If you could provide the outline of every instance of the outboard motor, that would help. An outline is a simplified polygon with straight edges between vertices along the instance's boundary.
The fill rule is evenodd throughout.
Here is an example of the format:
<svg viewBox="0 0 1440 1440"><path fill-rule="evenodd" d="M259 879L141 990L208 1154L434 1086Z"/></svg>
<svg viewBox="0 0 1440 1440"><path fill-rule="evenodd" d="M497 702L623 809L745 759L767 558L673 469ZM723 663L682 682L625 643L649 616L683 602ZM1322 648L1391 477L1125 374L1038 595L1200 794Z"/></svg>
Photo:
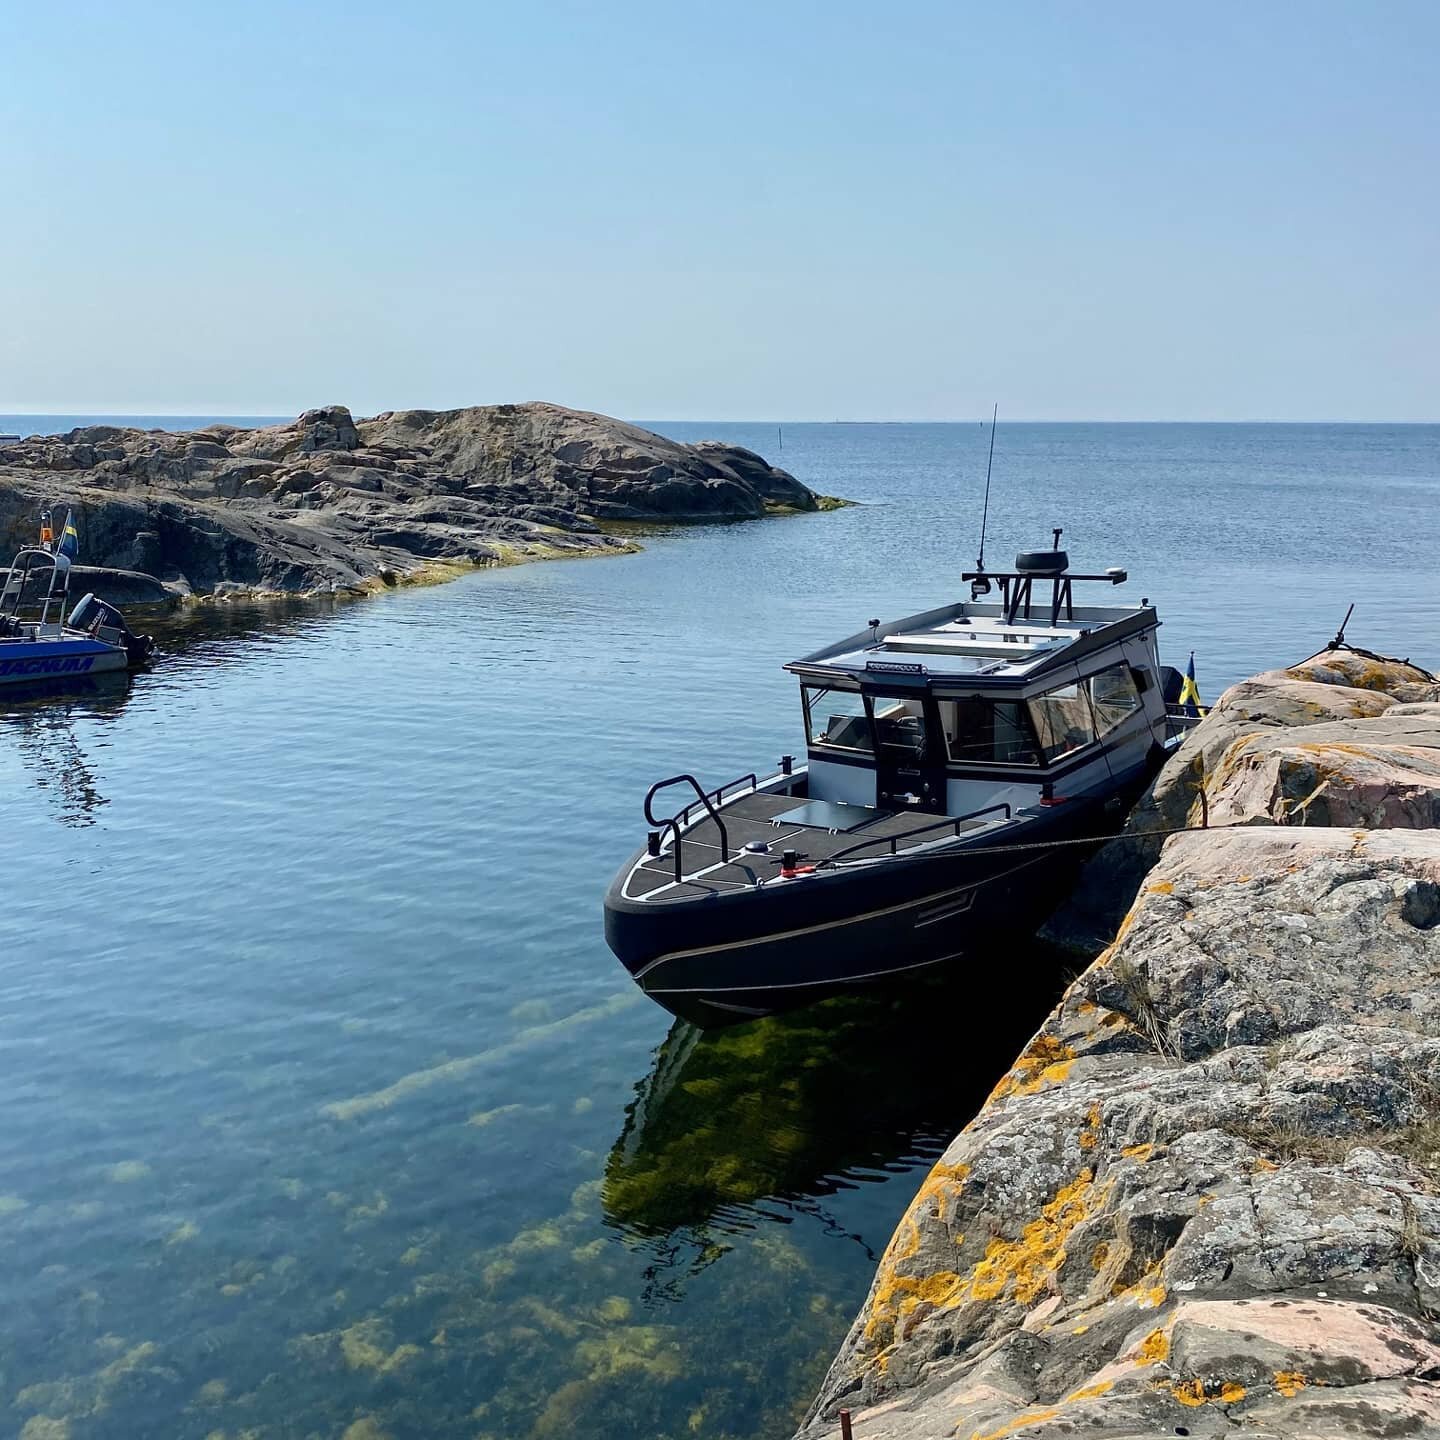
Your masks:
<svg viewBox="0 0 1440 1440"><path fill-rule="evenodd" d="M154 639L147 635L137 635L130 631L120 611L112 605L99 599L92 593L87 593L72 609L67 623L70 629L85 631L102 639L111 640L111 636L100 633L107 630L113 633L113 643L122 645L126 652L129 667L137 668L149 662L155 651Z"/></svg>

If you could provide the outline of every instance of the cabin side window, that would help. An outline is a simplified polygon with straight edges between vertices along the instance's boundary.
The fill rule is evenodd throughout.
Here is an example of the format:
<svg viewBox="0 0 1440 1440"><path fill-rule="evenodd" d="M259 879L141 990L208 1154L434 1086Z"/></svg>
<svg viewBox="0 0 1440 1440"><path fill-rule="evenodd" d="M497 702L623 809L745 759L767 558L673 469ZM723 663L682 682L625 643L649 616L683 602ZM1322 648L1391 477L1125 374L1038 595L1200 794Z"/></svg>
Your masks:
<svg viewBox="0 0 1440 1440"><path fill-rule="evenodd" d="M1048 763L1064 757L1093 743L1096 738L1096 730L1087 695L1079 683L1057 688L1029 701L1028 707L1044 759Z"/></svg>
<svg viewBox="0 0 1440 1440"><path fill-rule="evenodd" d="M873 754L870 726L864 700L860 692L808 686L802 688L808 744L812 746L824 746Z"/></svg>
<svg viewBox="0 0 1440 1440"><path fill-rule="evenodd" d="M1087 679L1097 734L1103 736L1127 720L1141 708L1142 701L1129 665L1122 663L1108 667Z"/></svg>
<svg viewBox="0 0 1440 1440"><path fill-rule="evenodd" d="M951 761L964 764L1038 765L1039 755L1023 704L1011 701L997 701L979 697L939 701L939 711Z"/></svg>

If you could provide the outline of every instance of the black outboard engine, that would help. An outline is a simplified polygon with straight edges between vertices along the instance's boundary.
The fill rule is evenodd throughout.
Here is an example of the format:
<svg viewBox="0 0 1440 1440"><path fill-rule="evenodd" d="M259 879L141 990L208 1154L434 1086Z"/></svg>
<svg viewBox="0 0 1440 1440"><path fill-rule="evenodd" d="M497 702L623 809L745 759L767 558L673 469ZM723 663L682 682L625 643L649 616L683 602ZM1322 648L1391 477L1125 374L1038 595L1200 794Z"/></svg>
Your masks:
<svg viewBox="0 0 1440 1440"><path fill-rule="evenodd" d="M110 640L111 636L99 633L105 629L114 633L113 643L121 644L126 651L129 667L137 668L149 662L154 655L155 645L152 637L137 635L130 631L120 611L112 605L99 599L92 593L87 593L73 608L67 622L69 628L84 631L103 639Z"/></svg>

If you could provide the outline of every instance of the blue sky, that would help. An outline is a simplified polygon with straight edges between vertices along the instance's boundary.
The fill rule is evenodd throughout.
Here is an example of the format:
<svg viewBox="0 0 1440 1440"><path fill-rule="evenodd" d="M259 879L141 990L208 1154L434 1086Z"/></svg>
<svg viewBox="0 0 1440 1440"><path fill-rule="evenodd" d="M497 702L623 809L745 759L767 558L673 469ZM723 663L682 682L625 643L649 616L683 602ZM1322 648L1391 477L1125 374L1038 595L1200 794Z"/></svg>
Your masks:
<svg viewBox="0 0 1440 1440"><path fill-rule="evenodd" d="M1010 418L1440 420L1440 142L1440 5L1425 3L1097 3L513 4L30 4L11 3L0 27L0 412L283 413L334 401L359 411L542 398L639 418L960 418L1000 406Z"/></svg>

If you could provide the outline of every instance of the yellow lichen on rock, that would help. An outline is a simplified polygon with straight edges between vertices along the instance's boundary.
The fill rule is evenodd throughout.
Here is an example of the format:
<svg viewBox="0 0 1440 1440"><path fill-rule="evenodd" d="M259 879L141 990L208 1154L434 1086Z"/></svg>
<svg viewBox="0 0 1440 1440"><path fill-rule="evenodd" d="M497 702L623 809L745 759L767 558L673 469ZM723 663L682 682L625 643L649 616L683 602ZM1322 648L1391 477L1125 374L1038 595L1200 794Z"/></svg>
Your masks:
<svg viewBox="0 0 1440 1440"><path fill-rule="evenodd" d="M1065 1257L1064 1243L1075 1226L1089 1213L1093 1200L1093 1171L1086 1169L1042 1208L1041 1217L1025 1226L1015 1242L997 1236L989 1242L982 1258L964 1275L948 1269L918 1275L900 1274L899 1264L915 1255L919 1247L918 1202L912 1206L882 1264L864 1333L869 1344L886 1346L923 1305L929 1311L950 1310L970 1301L986 1303L1009 1293L1018 1304L1029 1308L1048 1286Z"/></svg>
<svg viewBox="0 0 1440 1440"><path fill-rule="evenodd" d="M1023 1096L1036 1093L1047 1085L1058 1083L1067 1077L1076 1054L1069 1045L1053 1036L1042 1034L1035 1039L1012 1068L992 1090L988 1103L1014 1096Z"/></svg>
<svg viewBox="0 0 1440 1440"><path fill-rule="evenodd" d="M1276 1390L1286 1398L1292 1398L1296 1395L1310 1383L1305 1375L1297 1371L1276 1371L1273 1376Z"/></svg>
<svg viewBox="0 0 1440 1440"><path fill-rule="evenodd" d="M1148 1365L1164 1362L1168 1359L1170 1351L1170 1338L1167 1331L1163 1328L1152 1331L1144 1340L1135 1354L1139 1364Z"/></svg>
<svg viewBox="0 0 1440 1440"><path fill-rule="evenodd" d="M1202 1379L1195 1378L1190 1380L1173 1384L1170 1388L1173 1395L1182 1405L1193 1408L1203 1406L1206 1402L1205 1388Z"/></svg>
<svg viewBox="0 0 1440 1440"><path fill-rule="evenodd" d="M1089 1213L1093 1198L1093 1172L1086 1168L1074 1182L1058 1191L1053 1199L1041 1209L1041 1218L1025 1226L1018 1241L1010 1242L997 1238L991 1241L983 1257L970 1276L969 1293L978 1301L992 1300L1011 1290L1017 1303L1028 1306L1040 1295L1048 1280L1065 1258L1064 1244L1072 1230Z"/></svg>
<svg viewBox="0 0 1440 1440"><path fill-rule="evenodd" d="M1058 1417L1060 1413L1058 1407L1024 1412L998 1428L987 1432L972 1431L970 1440L1004 1440L1008 1437L1029 1426L1048 1422Z"/></svg>

